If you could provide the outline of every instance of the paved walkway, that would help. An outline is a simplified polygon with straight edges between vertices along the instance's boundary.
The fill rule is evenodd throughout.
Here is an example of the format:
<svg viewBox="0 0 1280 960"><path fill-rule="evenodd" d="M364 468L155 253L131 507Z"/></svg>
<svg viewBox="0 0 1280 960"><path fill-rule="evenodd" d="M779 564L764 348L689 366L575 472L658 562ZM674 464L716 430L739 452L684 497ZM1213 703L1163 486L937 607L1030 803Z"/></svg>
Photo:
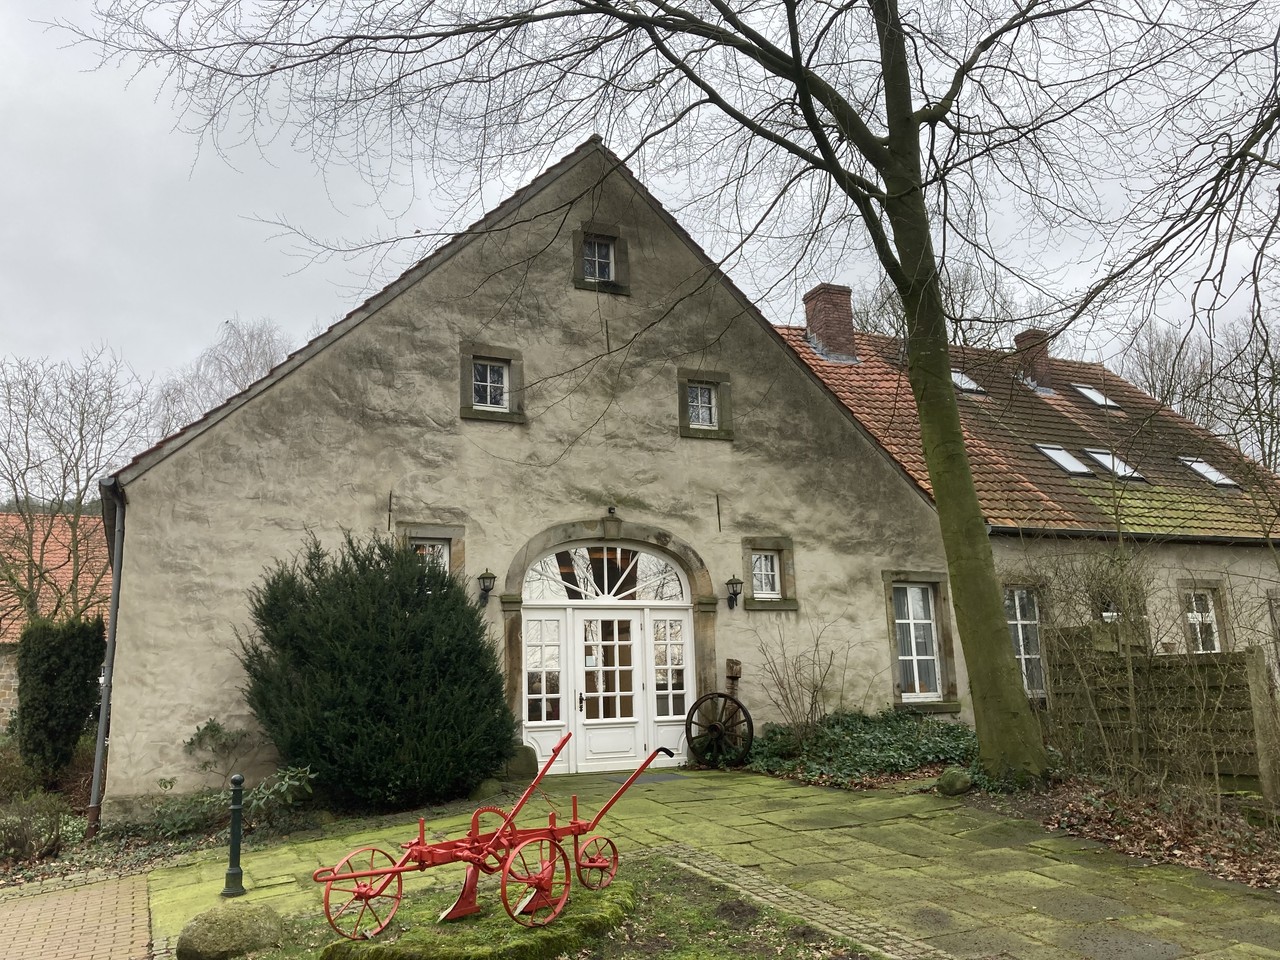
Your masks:
<svg viewBox="0 0 1280 960"><path fill-rule="evenodd" d="M0 902L0 954L7 960L146 960L150 955L150 932L147 879L143 874L120 878L100 880L80 885L61 885L47 892L34 888Z"/></svg>
<svg viewBox="0 0 1280 960"><path fill-rule="evenodd" d="M610 812L599 830L618 841L624 877L628 858L644 851L665 853L692 869L890 957L902 960L1183 960L1280 960L1280 897L1170 865L1151 866L1116 854L1097 844L1044 832L1034 823L1008 819L909 788L856 793L808 787L746 774L662 771L646 774ZM244 854L246 900L267 902L283 914L321 913L322 887L309 879L317 866L332 865L353 848L370 844L392 851L416 833L416 823L398 823L337 836L297 838L286 845ZM222 901L225 860L208 856L152 872L148 878L152 937L157 956L169 952L186 920ZM87 886L61 900L53 893L0 902L0 930L15 929L13 911L34 900L29 922L50 919L43 935L65 943L73 912L89 915L80 898L106 900L109 889L125 891L125 882ZM570 814L569 796L577 792L583 816L591 816L624 778L603 775L553 778L520 819L522 827L543 823L549 802L563 822ZM126 939L121 927L90 922L76 952L57 953L51 938L34 953L1 951L5 957L130 958L138 939L123 947L107 943L108 928ZM461 869L453 865L410 876L405 881L405 897L424 894L428 886L460 884ZM443 840L466 833L468 815L430 820L428 835ZM141 912L138 900L119 899L106 913Z"/></svg>

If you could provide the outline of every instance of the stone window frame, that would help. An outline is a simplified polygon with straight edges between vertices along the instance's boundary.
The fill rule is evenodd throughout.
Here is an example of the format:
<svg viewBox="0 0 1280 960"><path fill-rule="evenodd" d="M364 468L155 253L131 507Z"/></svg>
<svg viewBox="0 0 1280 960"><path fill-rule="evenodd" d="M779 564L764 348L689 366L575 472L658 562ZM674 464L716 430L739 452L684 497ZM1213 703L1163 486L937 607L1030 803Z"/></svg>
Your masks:
<svg viewBox="0 0 1280 960"><path fill-rule="evenodd" d="M886 624L893 683L893 701L895 709L918 712L958 714L961 710L956 676L955 643L952 629L951 602L948 577L944 572L923 570L884 570L883 574ZM904 700L897 676L898 663L897 640L893 601L894 586L925 585L932 587L934 620L936 633L935 640L938 662L940 695L938 700Z"/></svg>
<svg viewBox="0 0 1280 960"><path fill-rule="evenodd" d="M732 441L734 437L731 375L725 372L685 368L677 368L679 436L691 438ZM709 385L714 388L717 415L715 427L701 427L690 424L688 397L689 386Z"/></svg>
<svg viewBox="0 0 1280 960"><path fill-rule="evenodd" d="M461 576L465 573L465 564L464 527L458 525L396 521L396 534L406 545L411 546L417 542L447 542L448 566L449 572Z"/></svg>
<svg viewBox="0 0 1280 960"><path fill-rule="evenodd" d="M1179 579L1176 584L1177 590L1178 610L1184 646L1187 652L1193 654L1221 653L1229 651L1232 647L1227 614L1228 610L1223 581L1216 579ZM1213 609L1213 623L1215 630L1215 649L1210 651L1192 648L1191 614L1186 608L1186 599L1192 593L1203 593L1208 595Z"/></svg>
<svg viewBox="0 0 1280 960"><path fill-rule="evenodd" d="M787 536L769 537L744 537L741 542L742 560L744 576L742 605L745 610L798 611L798 599L796 593L794 547L792 538ZM756 598L753 591L753 553L775 553L779 559L779 575L780 597Z"/></svg>
<svg viewBox="0 0 1280 960"><path fill-rule="evenodd" d="M584 221L572 234L573 267L572 272L573 285L579 289L622 296L630 296L629 247L618 224L593 221ZM608 281L586 278L584 266L585 242L589 238L611 242L613 278Z"/></svg>
<svg viewBox="0 0 1280 960"><path fill-rule="evenodd" d="M498 346L463 340L460 345L460 418L467 419L519 423L525 423L524 400L524 374L523 357L520 351ZM475 407L473 389L474 365L475 361L505 364L508 371L507 388L508 408L504 410L487 407Z"/></svg>

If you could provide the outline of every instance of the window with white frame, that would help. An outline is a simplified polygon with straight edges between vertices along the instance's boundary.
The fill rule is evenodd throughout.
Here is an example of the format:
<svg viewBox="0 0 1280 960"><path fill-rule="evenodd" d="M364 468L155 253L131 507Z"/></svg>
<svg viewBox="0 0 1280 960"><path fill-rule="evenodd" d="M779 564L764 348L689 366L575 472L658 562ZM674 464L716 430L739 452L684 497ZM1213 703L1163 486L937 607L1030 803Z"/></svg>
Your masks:
<svg viewBox="0 0 1280 960"><path fill-rule="evenodd" d="M903 702L938 701L942 699L942 693L939 664L935 593L933 584L895 583L892 589L892 600L898 660L898 684Z"/></svg>
<svg viewBox="0 0 1280 960"><path fill-rule="evenodd" d="M1072 387L1079 393L1094 404L1100 407L1107 408L1119 409L1120 405L1111 399L1101 391L1091 386L1080 384L1072 384Z"/></svg>
<svg viewBox="0 0 1280 960"><path fill-rule="evenodd" d="M741 544L742 571L745 578L742 602L745 610L799 610L795 579L795 554L793 539L784 535L743 537Z"/></svg>
<svg viewBox="0 0 1280 960"><path fill-rule="evenodd" d="M535 611L527 616L522 626L525 661L525 720L530 723L561 722L561 621L555 617L539 617Z"/></svg>
<svg viewBox="0 0 1280 960"><path fill-rule="evenodd" d="M1146 479L1138 471L1110 450L1085 448L1084 453L1100 465L1111 472L1120 479L1133 480L1142 480Z"/></svg>
<svg viewBox="0 0 1280 960"><path fill-rule="evenodd" d="M425 538L409 538L410 548L427 563L437 563L446 571L450 570L450 553L451 541L447 539Z"/></svg>
<svg viewBox="0 0 1280 960"><path fill-rule="evenodd" d="M1060 445L1048 444L1036 444L1037 449L1067 473L1074 475L1092 475L1092 470L1072 454Z"/></svg>
<svg viewBox="0 0 1280 960"><path fill-rule="evenodd" d="M687 711L686 664L685 660L686 642L686 625L684 620L655 617L652 622L653 630L653 661L655 701L655 716L659 718L671 718L684 717Z"/></svg>
<svg viewBox="0 0 1280 960"><path fill-rule="evenodd" d="M716 429L718 425L717 408L717 385L712 383L689 383L686 388L687 393L686 398L689 426L696 429Z"/></svg>
<svg viewBox="0 0 1280 960"><path fill-rule="evenodd" d="M679 431L681 436L703 439L733 440L733 426L730 379L729 374L700 369L678 369L677 374Z"/></svg>
<svg viewBox="0 0 1280 960"><path fill-rule="evenodd" d="M1024 689L1029 696L1041 697L1045 694L1044 675L1040 644L1040 617L1036 593L1029 587L1013 587L1005 589L1004 600L1006 617L1014 652L1020 668Z"/></svg>
<svg viewBox="0 0 1280 960"><path fill-rule="evenodd" d="M521 423L525 422L523 407L523 361L521 352L499 345L462 341L460 345L460 415L463 419Z"/></svg>
<svg viewBox="0 0 1280 960"><path fill-rule="evenodd" d="M951 376L954 386L962 392L976 394L986 394L985 389L967 374L959 370L951 369Z"/></svg>
<svg viewBox="0 0 1280 960"><path fill-rule="evenodd" d="M573 283L576 288L599 294L629 295L628 242L621 234L621 225L617 223L584 222L573 233Z"/></svg>
<svg viewBox="0 0 1280 960"><path fill-rule="evenodd" d="M1229 476L1201 458L1179 457L1180 462L1192 470L1204 479L1216 486L1229 487L1238 487L1237 483Z"/></svg>
<svg viewBox="0 0 1280 960"><path fill-rule="evenodd" d="M474 359L473 363L472 384L472 407L483 409L506 411L510 409L509 400L509 377L510 365L507 361L488 359Z"/></svg>
<svg viewBox="0 0 1280 960"><path fill-rule="evenodd" d="M774 600L782 598L781 564L779 551L768 550L751 553L752 587L752 598L757 599Z"/></svg>
<svg viewBox="0 0 1280 960"><path fill-rule="evenodd" d="M594 234L585 234L583 239L582 256L582 270L584 280L610 282L615 279L614 260L615 238Z"/></svg>
<svg viewBox="0 0 1280 960"><path fill-rule="evenodd" d="M1211 588L1191 588L1183 591L1184 616L1188 635L1188 648L1191 653L1211 653L1220 651L1221 647L1218 617L1218 603L1215 590Z"/></svg>

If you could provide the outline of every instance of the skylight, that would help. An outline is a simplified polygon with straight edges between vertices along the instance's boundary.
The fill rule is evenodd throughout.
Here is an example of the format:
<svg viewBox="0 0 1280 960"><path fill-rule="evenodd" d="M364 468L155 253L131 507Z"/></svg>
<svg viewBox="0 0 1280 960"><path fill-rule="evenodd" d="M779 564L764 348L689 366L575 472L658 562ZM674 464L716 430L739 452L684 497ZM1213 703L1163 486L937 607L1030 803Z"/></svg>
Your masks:
<svg viewBox="0 0 1280 960"><path fill-rule="evenodd" d="M1180 461L1203 478L1216 486L1233 487L1240 486L1233 479L1202 459L1187 457L1179 457Z"/></svg>
<svg viewBox="0 0 1280 960"><path fill-rule="evenodd" d="M1038 450L1069 474L1078 475L1091 475L1092 471L1085 464L1060 445L1042 444L1035 444Z"/></svg>
<svg viewBox="0 0 1280 960"><path fill-rule="evenodd" d="M985 394L985 389L979 384L966 374L958 370L951 369L951 377L956 388L963 392L979 394Z"/></svg>
<svg viewBox="0 0 1280 960"><path fill-rule="evenodd" d="M1105 408L1110 408L1119 409L1120 405L1112 400L1099 390L1090 386L1079 384L1072 384L1073 388L1096 405Z"/></svg>
<svg viewBox="0 0 1280 960"><path fill-rule="evenodd" d="M1128 479L1141 480L1145 479L1136 469L1128 464L1109 450L1099 449L1087 449L1083 451L1099 464L1122 479Z"/></svg>

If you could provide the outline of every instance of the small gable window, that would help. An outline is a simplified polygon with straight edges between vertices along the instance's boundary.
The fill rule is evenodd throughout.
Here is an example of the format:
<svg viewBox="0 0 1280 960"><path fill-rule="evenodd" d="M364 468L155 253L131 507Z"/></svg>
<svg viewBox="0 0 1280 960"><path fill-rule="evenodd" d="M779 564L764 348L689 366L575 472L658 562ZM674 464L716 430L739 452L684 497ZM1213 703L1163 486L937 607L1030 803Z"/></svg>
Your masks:
<svg viewBox="0 0 1280 960"><path fill-rule="evenodd" d="M985 394L985 389L968 375L961 371L953 369L951 372L951 376L954 386L962 392L976 394Z"/></svg>
<svg viewBox="0 0 1280 960"><path fill-rule="evenodd" d="M1093 460L1119 478L1129 480L1141 480L1145 479L1137 470L1112 452L1104 449L1087 449L1083 451Z"/></svg>
<svg viewBox="0 0 1280 960"><path fill-rule="evenodd" d="M629 295L629 269L627 240L621 235L619 224L584 222L573 234L573 283L576 288L595 292L622 295Z"/></svg>
<svg viewBox="0 0 1280 960"><path fill-rule="evenodd" d="M509 410L509 364L505 361L485 360L473 361L473 407L504 411Z"/></svg>
<svg viewBox="0 0 1280 960"><path fill-rule="evenodd" d="M493 345L463 341L460 346L460 416L465 419L492 420L508 422L524 422L523 397L523 360L520 352Z"/></svg>
<svg viewBox="0 0 1280 960"><path fill-rule="evenodd" d="M1228 487L1238 487L1239 485L1230 477L1207 462L1199 458L1179 457L1179 461L1194 471L1204 479L1217 486Z"/></svg>
<svg viewBox="0 0 1280 960"><path fill-rule="evenodd" d="M731 385L729 374L703 370L681 369L677 371L679 432L681 436L705 439L733 440L733 433Z"/></svg>
<svg viewBox="0 0 1280 960"><path fill-rule="evenodd" d="M614 277L613 265L614 253L614 238L588 234L584 237L583 250L583 269L584 279L598 281L612 281Z"/></svg>
<svg viewBox="0 0 1280 960"><path fill-rule="evenodd" d="M709 383L690 383L686 388L686 395L690 428L716 429L717 424L717 385Z"/></svg>
<svg viewBox="0 0 1280 960"><path fill-rule="evenodd" d="M1099 407L1116 409L1120 409L1120 405L1112 400L1099 390L1090 386L1079 384L1072 384L1073 389Z"/></svg>
<svg viewBox="0 0 1280 960"><path fill-rule="evenodd" d="M1092 470L1062 446L1049 444L1036 444L1037 449L1067 473L1074 475L1092 475Z"/></svg>

